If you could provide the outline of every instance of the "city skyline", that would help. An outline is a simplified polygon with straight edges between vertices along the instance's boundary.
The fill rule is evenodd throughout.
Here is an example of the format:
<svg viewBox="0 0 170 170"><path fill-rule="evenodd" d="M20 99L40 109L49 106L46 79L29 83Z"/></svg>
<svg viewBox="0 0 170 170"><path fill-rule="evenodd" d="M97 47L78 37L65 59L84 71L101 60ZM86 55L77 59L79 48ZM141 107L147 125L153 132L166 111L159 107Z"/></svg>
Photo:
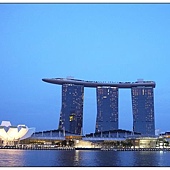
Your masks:
<svg viewBox="0 0 170 170"><path fill-rule="evenodd" d="M61 105L61 87L53 85L49 86L40 80L45 77L63 77L72 76L78 79L88 80L124 82L129 81L131 82L141 78L145 80L153 80L157 83L154 92L155 128L161 130L161 132L170 131L169 121L170 99L169 95L170 91L168 87L170 81L167 74L170 72L169 63L169 47L170 43L168 37L170 33L170 5L168 4L0 4L0 34L1 38L0 43L1 48L0 55L1 68L0 66L1 79L0 90L1 94L0 103L0 120L7 120L14 124L26 124L30 127L35 127L37 131L57 129L60 117ZM97 109L96 102L96 93L95 89L86 88L84 92L84 133L95 132L95 125ZM119 118L120 122L119 126L121 129L132 130L132 118L131 91L122 89L119 93Z"/></svg>

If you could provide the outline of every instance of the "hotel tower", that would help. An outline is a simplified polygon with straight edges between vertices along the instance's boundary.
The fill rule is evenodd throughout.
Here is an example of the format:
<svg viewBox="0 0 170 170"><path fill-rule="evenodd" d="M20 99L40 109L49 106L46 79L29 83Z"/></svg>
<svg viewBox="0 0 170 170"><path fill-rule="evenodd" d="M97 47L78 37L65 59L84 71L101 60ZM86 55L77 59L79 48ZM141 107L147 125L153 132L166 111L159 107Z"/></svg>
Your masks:
<svg viewBox="0 0 170 170"><path fill-rule="evenodd" d="M138 132L144 135L155 135L155 129L154 106L154 89L156 85L154 81L149 81L139 80L135 82L109 82L87 81L70 78L54 78L48 79L46 78L42 81L54 84L62 85L62 104L59 123L59 129L67 131L76 134L80 135L82 131L83 125L83 109L84 91L84 87L96 88L97 100L97 112L96 121L95 132L99 132L119 129L118 122L119 124L118 117L118 93L119 89L125 88L127 89L131 89L132 100L133 122L133 131Z"/></svg>

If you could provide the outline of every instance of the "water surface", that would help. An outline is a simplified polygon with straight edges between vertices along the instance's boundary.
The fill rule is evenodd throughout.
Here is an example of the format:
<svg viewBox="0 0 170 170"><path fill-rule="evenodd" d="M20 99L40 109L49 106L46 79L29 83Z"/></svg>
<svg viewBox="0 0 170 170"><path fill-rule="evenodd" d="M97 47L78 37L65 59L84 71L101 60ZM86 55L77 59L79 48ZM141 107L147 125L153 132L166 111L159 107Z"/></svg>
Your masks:
<svg viewBox="0 0 170 170"><path fill-rule="evenodd" d="M65 167L69 166L74 167L72 166L86 167L107 166L105 167L111 166L122 167L126 166L127 167L135 166L140 167L140 166L145 167L145 166L149 167L153 167L157 166L161 167L170 166L170 152L166 151L93 151L85 150L87 151L81 150L78 151L74 150L25 150L5 149L0 149L0 167L39 167L45 166L46 167Z"/></svg>

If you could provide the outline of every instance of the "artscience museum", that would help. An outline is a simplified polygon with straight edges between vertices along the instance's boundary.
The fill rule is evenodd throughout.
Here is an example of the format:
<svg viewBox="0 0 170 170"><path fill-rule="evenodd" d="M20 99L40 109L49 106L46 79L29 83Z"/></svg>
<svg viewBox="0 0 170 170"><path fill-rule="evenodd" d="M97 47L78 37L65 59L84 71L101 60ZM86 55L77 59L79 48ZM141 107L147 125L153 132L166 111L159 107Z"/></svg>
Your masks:
<svg viewBox="0 0 170 170"><path fill-rule="evenodd" d="M19 143L20 140L26 139L30 137L31 137L32 134L35 133L35 128L29 128L25 125L19 125L15 126L11 125L10 121L2 121L1 125L0 126L0 145L2 146L9 145L13 145L17 143Z"/></svg>

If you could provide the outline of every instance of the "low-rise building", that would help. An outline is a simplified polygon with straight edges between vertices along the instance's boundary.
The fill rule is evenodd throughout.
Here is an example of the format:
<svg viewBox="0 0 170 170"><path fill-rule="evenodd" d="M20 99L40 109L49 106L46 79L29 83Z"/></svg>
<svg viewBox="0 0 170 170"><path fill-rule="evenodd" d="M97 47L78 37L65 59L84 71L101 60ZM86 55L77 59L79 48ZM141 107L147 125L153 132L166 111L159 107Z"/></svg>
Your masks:
<svg viewBox="0 0 170 170"><path fill-rule="evenodd" d="M1 125L0 126L0 144L1 146L12 145L16 145L14 144L19 143L20 140L23 140L28 138L32 136L31 135L35 132L35 128L29 128L25 125L21 125L13 126L11 125L10 121L2 121Z"/></svg>

